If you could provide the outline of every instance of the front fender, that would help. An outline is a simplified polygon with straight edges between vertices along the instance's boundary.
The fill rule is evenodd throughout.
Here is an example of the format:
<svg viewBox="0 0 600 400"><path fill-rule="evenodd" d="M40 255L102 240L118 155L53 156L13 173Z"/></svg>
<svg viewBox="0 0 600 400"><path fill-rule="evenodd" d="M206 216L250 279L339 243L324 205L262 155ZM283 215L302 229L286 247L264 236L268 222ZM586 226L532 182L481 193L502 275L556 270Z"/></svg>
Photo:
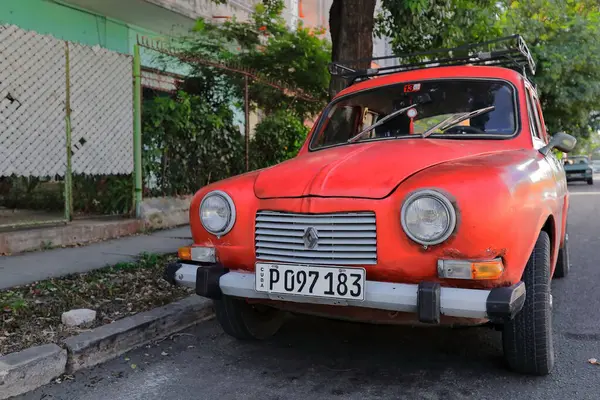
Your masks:
<svg viewBox="0 0 600 400"><path fill-rule="evenodd" d="M196 245L220 248L226 248L227 251L216 252L218 259L221 263L229 265L251 265L254 258L253 232L255 213L258 206L258 199L254 196L253 185L259 171L253 171L206 186L196 192L191 201L189 214L190 224L193 240ZM214 190L220 190L226 192L233 200L236 210L236 220L231 231L221 237L217 237L207 232L201 224L199 214L200 204L205 195Z"/></svg>
<svg viewBox="0 0 600 400"><path fill-rule="evenodd" d="M494 285L514 284L519 281L540 232L549 218L554 219L558 205L557 186L551 171L543 159L538 159L536 155L525 151L519 151L479 157L460 162L452 162L430 168L415 175L401 185L405 198L415 190L426 188L436 188L447 193L455 203L458 215L457 227L452 237L446 242L430 249L444 258L469 259L479 260L500 257L504 260L505 270L500 282L495 282ZM552 255L553 263L556 258L556 250ZM555 232L550 237L559 237Z"/></svg>

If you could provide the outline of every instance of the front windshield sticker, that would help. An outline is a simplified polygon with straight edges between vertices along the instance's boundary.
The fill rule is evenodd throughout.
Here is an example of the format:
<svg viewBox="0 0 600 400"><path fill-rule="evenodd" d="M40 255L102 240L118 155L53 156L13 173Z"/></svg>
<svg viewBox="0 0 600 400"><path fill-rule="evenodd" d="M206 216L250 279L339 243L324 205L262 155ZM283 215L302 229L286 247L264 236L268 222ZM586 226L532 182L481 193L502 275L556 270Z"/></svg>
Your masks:
<svg viewBox="0 0 600 400"><path fill-rule="evenodd" d="M412 92L416 92L420 90L421 88L421 84L419 83L415 83L417 84L408 84L404 86L404 92L407 93Z"/></svg>

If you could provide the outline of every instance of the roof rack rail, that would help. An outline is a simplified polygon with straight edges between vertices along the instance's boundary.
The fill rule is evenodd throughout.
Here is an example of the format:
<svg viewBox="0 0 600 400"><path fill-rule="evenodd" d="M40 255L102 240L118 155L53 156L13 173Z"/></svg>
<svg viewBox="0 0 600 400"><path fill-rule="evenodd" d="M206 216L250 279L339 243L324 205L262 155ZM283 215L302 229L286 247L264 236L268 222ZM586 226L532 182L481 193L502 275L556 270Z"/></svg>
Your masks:
<svg viewBox="0 0 600 400"><path fill-rule="evenodd" d="M334 62L329 64L329 72L334 76L346 79L348 87L356 82L378 76L413 70L446 66L473 65L500 66L517 70L526 76L528 71L534 76L536 65L523 38L519 34L483 42L463 45L455 48L449 48L408 54L387 56L365 59ZM397 60L397 64L374 68L360 69L355 66L375 63L389 60ZM410 61L402 63L402 59Z"/></svg>

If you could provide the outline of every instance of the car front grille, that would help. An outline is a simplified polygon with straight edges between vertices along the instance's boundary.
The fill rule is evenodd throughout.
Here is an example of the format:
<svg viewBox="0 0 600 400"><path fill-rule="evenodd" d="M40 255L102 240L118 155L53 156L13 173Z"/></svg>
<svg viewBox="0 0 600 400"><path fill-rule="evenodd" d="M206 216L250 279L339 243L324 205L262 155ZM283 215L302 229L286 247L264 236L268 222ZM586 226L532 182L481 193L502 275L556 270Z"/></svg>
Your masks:
<svg viewBox="0 0 600 400"><path fill-rule="evenodd" d="M377 247L376 220L374 212L360 212L321 214L301 214L270 211L258 211L256 216L255 239L256 258L260 260L310 264L339 265L373 265L377 263ZM311 227L315 230L318 237L313 248L305 243L305 236Z"/></svg>

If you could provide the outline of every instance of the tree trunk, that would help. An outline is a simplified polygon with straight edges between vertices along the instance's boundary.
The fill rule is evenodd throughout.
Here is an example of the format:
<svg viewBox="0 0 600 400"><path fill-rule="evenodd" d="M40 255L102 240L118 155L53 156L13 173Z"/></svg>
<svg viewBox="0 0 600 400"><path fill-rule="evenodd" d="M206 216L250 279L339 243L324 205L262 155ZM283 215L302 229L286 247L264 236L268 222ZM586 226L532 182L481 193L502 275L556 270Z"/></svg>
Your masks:
<svg viewBox="0 0 600 400"><path fill-rule="evenodd" d="M363 59L371 59L373 51L373 39L374 15L376 0L333 0L330 12L329 22L332 41L332 62ZM340 78L332 77L329 90L331 98L344 88L345 80ZM354 68L365 69L370 67L370 61L363 61L353 65Z"/></svg>

